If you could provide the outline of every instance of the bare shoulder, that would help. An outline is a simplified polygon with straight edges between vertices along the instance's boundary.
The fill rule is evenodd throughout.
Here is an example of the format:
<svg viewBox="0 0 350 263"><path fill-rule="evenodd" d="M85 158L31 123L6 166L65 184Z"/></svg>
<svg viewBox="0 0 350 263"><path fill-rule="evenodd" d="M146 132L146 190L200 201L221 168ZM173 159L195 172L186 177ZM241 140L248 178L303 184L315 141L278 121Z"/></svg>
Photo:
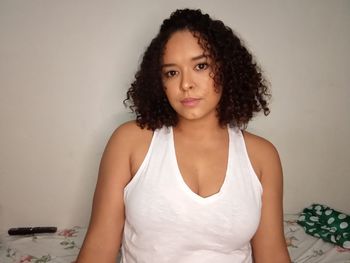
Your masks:
<svg viewBox="0 0 350 263"><path fill-rule="evenodd" d="M145 136L146 137L152 134L152 131L148 130L145 128L143 129L137 125L136 121L129 121L120 125L114 132L112 136L116 136L120 137L121 136L126 139L128 138L133 139L135 139L135 136L138 137L142 136L141 137Z"/></svg>
<svg viewBox="0 0 350 263"><path fill-rule="evenodd" d="M243 131L243 133L245 141L247 148L250 148L254 150L257 154L262 155L261 157L265 157L267 153L268 156L273 155L278 155L278 151L272 143L266 139L262 137L258 136L246 131Z"/></svg>
<svg viewBox="0 0 350 263"><path fill-rule="evenodd" d="M130 121L121 125L114 131L108 144L109 144L112 149L117 147L122 150L124 154L128 156L129 160L131 177L135 174L145 157L152 139L153 131L143 128L139 127L135 121Z"/></svg>
<svg viewBox="0 0 350 263"><path fill-rule="evenodd" d="M260 180L264 170L274 167L278 169L281 165L280 164L280 160L278 152L275 146L271 142L264 138L253 134L243 130L243 134L248 154L254 169Z"/></svg>
<svg viewBox="0 0 350 263"><path fill-rule="evenodd" d="M137 125L136 121L130 121L120 125L118 128L116 128L112 135L110 139L109 144L118 144L119 147L123 147L133 150L135 146L136 146L143 142L143 143L147 143L147 142L152 136L153 132L149 130L145 129L143 129Z"/></svg>

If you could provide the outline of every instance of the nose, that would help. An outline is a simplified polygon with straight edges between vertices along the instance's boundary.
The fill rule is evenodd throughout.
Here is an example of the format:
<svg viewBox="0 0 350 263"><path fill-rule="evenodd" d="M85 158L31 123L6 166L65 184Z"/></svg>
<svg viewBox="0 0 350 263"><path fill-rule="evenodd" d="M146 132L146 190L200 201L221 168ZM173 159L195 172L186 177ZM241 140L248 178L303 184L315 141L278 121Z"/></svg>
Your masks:
<svg viewBox="0 0 350 263"><path fill-rule="evenodd" d="M180 89L183 91L187 91L193 88L194 85L193 82L192 78L190 73L186 71L184 71L183 70L182 75L180 86Z"/></svg>

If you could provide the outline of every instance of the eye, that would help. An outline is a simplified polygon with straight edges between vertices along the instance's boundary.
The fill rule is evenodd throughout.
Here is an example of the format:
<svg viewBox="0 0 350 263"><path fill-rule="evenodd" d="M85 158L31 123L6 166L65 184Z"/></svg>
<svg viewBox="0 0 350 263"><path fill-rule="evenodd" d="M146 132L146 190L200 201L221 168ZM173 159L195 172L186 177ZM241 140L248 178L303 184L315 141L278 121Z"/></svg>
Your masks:
<svg viewBox="0 0 350 263"><path fill-rule="evenodd" d="M173 70L168 70L170 71L166 71L164 74L165 77L167 78L171 78L177 75L177 72Z"/></svg>
<svg viewBox="0 0 350 263"><path fill-rule="evenodd" d="M198 71L204 70L208 68L208 63L200 63L196 65L195 69Z"/></svg>

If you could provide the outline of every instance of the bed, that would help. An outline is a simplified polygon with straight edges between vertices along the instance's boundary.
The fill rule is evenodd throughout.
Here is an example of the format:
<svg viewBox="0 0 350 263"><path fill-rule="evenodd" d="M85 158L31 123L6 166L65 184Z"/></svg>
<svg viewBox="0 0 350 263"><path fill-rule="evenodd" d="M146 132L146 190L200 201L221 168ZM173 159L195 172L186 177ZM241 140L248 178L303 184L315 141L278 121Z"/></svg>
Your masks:
<svg viewBox="0 0 350 263"><path fill-rule="evenodd" d="M58 230L55 234L41 234L29 236L9 236L5 233L1 234L0 239L0 263L43 263L47 262L54 263L70 263L74 262L76 258L84 238L86 232L86 228L77 226L71 228ZM346 249L323 241L319 238L315 238L305 233L303 228L296 223L298 215L285 215L284 224L285 235L291 257L293 263L350 263L350 249Z"/></svg>

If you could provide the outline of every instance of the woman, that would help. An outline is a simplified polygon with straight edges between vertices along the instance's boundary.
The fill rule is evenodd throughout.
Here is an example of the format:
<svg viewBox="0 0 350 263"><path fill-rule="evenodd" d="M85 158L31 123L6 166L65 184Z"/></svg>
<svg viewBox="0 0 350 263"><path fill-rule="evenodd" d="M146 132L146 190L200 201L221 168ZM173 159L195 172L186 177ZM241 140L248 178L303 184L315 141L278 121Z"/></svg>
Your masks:
<svg viewBox="0 0 350 263"><path fill-rule="evenodd" d="M269 112L267 101L269 95L264 79L249 53L232 31L220 21L214 20L199 10L178 10L163 22L159 32L146 51L136 78L127 94L127 99L136 115L136 120L122 125L113 133L102 157L89 228L77 262L115 262L118 251L122 247L122 263L145 262L174 262L178 263L197 262L234 262L279 263L290 262L284 238L282 220L282 171L277 151L272 144L262 138L241 130L245 128L255 112L263 111L266 116Z"/></svg>

